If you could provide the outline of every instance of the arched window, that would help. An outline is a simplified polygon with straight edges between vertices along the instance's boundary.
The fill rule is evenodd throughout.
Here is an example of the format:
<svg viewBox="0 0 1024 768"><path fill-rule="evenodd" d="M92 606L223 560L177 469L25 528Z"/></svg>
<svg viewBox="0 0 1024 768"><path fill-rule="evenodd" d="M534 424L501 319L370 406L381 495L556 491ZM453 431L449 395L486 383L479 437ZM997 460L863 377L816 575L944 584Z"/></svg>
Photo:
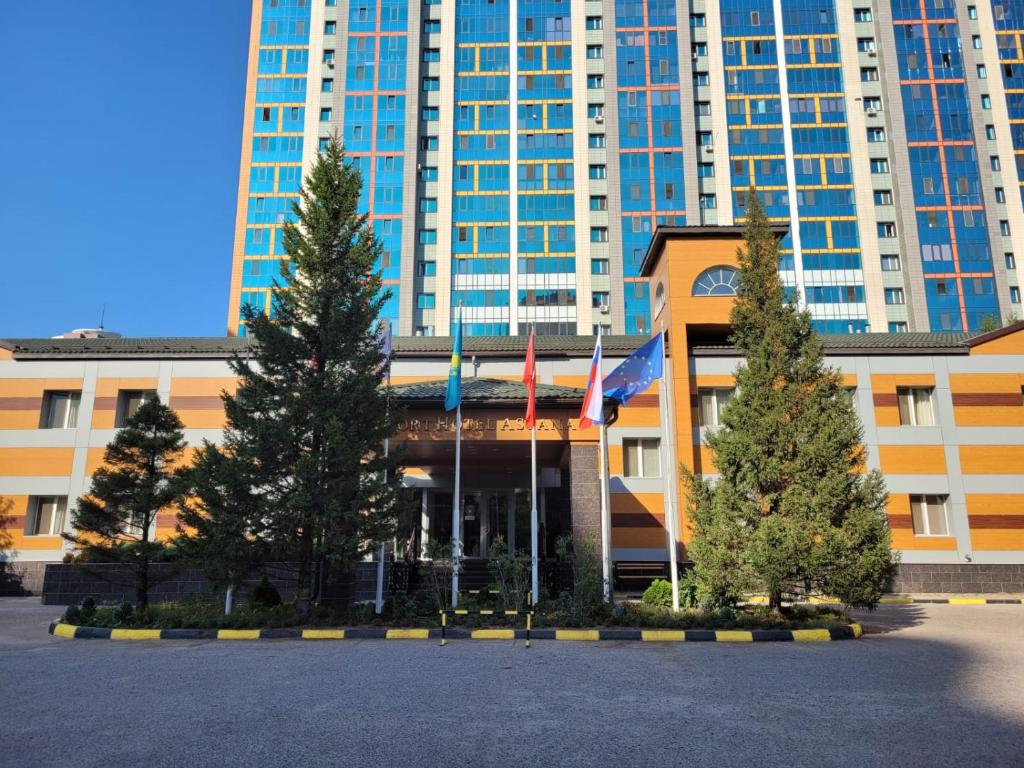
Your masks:
<svg viewBox="0 0 1024 768"><path fill-rule="evenodd" d="M657 317L665 306L665 289L664 284L659 282L655 289L654 302L654 316Z"/></svg>
<svg viewBox="0 0 1024 768"><path fill-rule="evenodd" d="M733 296L737 294L736 271L733 267L719 266L708 269L701 273L695 281L692 292L693 296Z"/></svg>

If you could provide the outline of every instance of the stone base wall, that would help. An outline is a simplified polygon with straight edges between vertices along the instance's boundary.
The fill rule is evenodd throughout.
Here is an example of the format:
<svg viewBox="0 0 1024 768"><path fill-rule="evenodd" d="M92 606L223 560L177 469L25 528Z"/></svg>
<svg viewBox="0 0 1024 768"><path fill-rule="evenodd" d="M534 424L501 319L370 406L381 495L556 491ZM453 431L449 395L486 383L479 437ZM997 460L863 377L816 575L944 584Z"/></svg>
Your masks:
<svg viewBox="0 0 1024 768"><path fill-rule="evenodd" d="M1024 593L1024 564L900 564L898 573L889 590L895 593L949 593L953 594L990 593Z"/></svg>
<svg viewBox="0 0 1024 768"><path fill-rule="evenodd" d="M42 594L45 571L48 563L43 562L0 561L0 597L13 596L30 596Z"/></svg>
<svg viewBox="0 0 1024 768"><path fill-rule="evenodd" d="M125 569L115 564L93 564L88 571L78 566L58 563L41 564L43 573L38 589L33 594L42 594L42 603L46 605L74 605L86 597L93 597L99 603L135 602L134 588L121 583ZM176 601L190 597L206 595L222 599L223 591L213 591L200 571L193 568L183 568L174 564L157 564L152 567L156 582L150 589L150 601L154 603ZM353 601L374 599L376 584L376 562L360 562L351 572L325 585L324 603L342 604ZM295 581L295 569L289 563L275 563L265 566L266 575L278 589L284 601L294 599ZM257 574L246 583L236 596L236 600L244 601L253 587L260 582L263 574Z"/></svg>

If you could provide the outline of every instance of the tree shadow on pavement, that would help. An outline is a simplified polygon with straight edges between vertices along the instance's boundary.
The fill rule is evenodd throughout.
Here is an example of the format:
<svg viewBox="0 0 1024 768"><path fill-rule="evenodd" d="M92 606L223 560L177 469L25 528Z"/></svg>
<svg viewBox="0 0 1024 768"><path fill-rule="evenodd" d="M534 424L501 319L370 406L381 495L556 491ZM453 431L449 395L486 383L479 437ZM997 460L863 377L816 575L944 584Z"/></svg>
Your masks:
<svg viewBox="0 0 1024 768"><path fill-rule="evenodd" d="M924 622L926 615L924 606L913 604L904 604L900 605L882 605L871 611L852 611L851 615L862 627L866 634L884 634L899 630L918 626Z"/></svg>

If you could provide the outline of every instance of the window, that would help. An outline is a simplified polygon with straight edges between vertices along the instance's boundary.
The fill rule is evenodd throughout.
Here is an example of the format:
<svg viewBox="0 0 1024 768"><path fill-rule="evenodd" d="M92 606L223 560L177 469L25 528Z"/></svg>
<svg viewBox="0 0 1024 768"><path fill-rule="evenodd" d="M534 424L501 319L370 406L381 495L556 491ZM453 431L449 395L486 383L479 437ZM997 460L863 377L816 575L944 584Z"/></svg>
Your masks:
<svg viewBox="0 0 1024 768"><path fill-rule="evenodd" d="M1001 235L1006 236L1010 236L1011 233L1008 220L999 220L999 226Z"/></svg>
<svg viewBox="0 0 1024 768"><path fill-rule="evenodd" d="M600 74L592 74L587 76L587 87L593 89L604 88L604 77Z"/></svg>
<svg viewBox="0 0 1024 768"><path fill-rule="evenodd" d="M975 20L978 18L976 6L968 6L968 18Z"/></svg>
<svg viewBox="0 0 1024 768"><path fill-rule="evenodd" d="M599 117L603 119L604 109L604 104L588 104L588 118L594 119Z"/></svg>
<svg viewBox="0 0 1024 768"><path fill-rule="evenodd" d="M888 305L900 305L905 304L903 288L885 288L884 293L885 303Z"/></svg>
<svg viewBox="0 0 1024 768"><path fill-rule="evenodd" d="M417 293L417 307L420 309L435 309L435 294L431 293Z"/></svg>
<svg viewBox="0 0 1024 768"><path fill-rule="evenodd" d="M419 232L419 240L420 244L436 244L437 240L437 232L433 229L421 229Z"/></svg>
<svg viewBox="0 0 1024 768"><path fill-rule="evenodd" d="M155 390L121 390L118 394L117 410L115 426L119 428L124 427L126 423L136 412L142 404L156 398L157 394Z"/></svg>
<svg viewBox="0 0 1024 768"><path fill-rule="evenodd" d="M323 52L323 62L328 64L332 64L335 60L335 50L325 49Z"/></svg>
<svg viewBox="0 0 1024 768"><path fill-rule="evenodd" d="M891 238L896 236L896 227L894 222L877 222L877 233L879 237Z"/></svg>
<svg viewBox="0 0 1024 768"><path fill-rule="evenodd" d="M588 148L605 148L606 144L606 139L605 134L590 134L588 138Z"/></svg>
<svg viewBox="0 0 1024 768"><path fill-rule="evenodd" d="M881 255L881 267L882 271L900 271L900 260L898 255L890 254Z"/></svg>
<svg viewBox="0 0 1024 768"><path fill-rule="evenodd" d="M697 169L698 171L698 178L703 178L714 177L714 165L711 163L698 163Z"/></svg>
<svg viewBox="0 0 1024 768"><path fill-rule="evenodd" d="M990 165L992 170L997 171L1001 170L1001 164L1000 160L998 156L990 156Z"/></svg>
<svg viewBox="0 0 1024 768"><path fill-rule="evenodd" d="M608 242L609 238L608 229L605 227L591 227L590 242L599 243Z"/></svg>
<svg viewBox="0 0 1024 768"><path fill-rule="evenodd" d="M1016 269L1015 257L1012 252L1005 252L1004 255L1005 265L1007 269Z"/></svg>
<svg viewBox="0 0 1024 768"><path fill-rule="evenodd" d="M588 16L586 19L586 30L599 30L603 29L603 18L600 16Z"/></svg>
<svg viewBox="0 0 1024 768"><path fill-rule="evenodd" d="M326 21L324 28L324 35L332 35L336 33L336 21Z"/></svg>
<svg viewBox="0 0 1024 768"><path fill-rule="evenodd" d="M422 91L439 91L439 77L424 77L422 81Z"/></svg>
<svg viewBox="0 0 1024 768"><path fill-rule="evenodd" d="M610 294L606 291L594 291L591 296L592 300L591 308L598 309L603 309L607 308L610 302Z"/></svg>
<svg viewBox="0 0 1024 768"><path fill-rule="evenodd" d="M437 211L437 199L430 197L421 197L419 203L419 211L425 213Z"/></svg>
<svg viewBox="0 0 1024 768"><path fill-rule="evenodd" d="M57 429L71 429L76 427L81 395L79 391L48 391L44 394L40 428Z"/></svg>
<svg viewBox="0 0 1024 768"><path fill-rule="evenodd" d="M699 408L698 421L700 427L717 427L721 425L721 415L725 406L735 395L735 388L698 388L698 395Z"/></svg>
<svg viewBox="0 0 1024 768"><path fill-rule="evenodd" d="M598 275L605 275L609 274L609 259L591 259L591 274Z"/></svg>
<svg viewBox="0 0 1024 768"><path fill-rule="evenodd" d="M713 194L699 194L699 206L701 210L715 209L717 207L716 196Z"/></svg>
<svg viewBox="0 0 1024 768"><path fill-rule="evenodd" d="M897 391L898 408L901 425L916 426L934 426L934 418L932 404L933 389L924 387L899 387Z"/></svg>
<svg viewBox="0 0 1024 768"><path fill-rule="evenodd" d="M64 531L64 524L66 512L67 496L30 496L24 531L25 535L58 535Z"/></svg>
<svg viewBox="0 0 1024 768"><path fill-rule="evenodd" d="M624 438L623 443L623 476L628 477L660 477L660 442L658 438L642 439L636 439Z"/></svg>
<svg viewBox="0 0 1024 768"><path fill-rule="evenodd" d="M1005 191L1003 187L999 187L994 188L995 199L997 203L1005 203Z"/></svg>
<svg viewBox="0 0 1024 768"><path fill-rule="evenodd" d="M588 45L586 48L586 59L603 59L603 46L599 45Z"/></svg>
<svg viewBox="0 0 1024 768"><path fill-rule="evenodd" d="M884 128L876 127L867 128L867 138L868 142L875 143L885 142L886 137Z"/></svg>
<svg viewBox="0 0 1024 768"><path fill-rule="evenodd" d="M987 68L983 65L977 65L977 77L980 79L987 79Z"/></svg>
<svg viewBox="0 0 1024 768"><path fill-rule="evenodd" d="M590 196L590 210L595 211L608 210L607 198L606 196Z"/></svg>
<svg viewBox="0 0 1024 768"><path fill-rule="evenodd" d="M604 179L607 177L606 166L602 165L589 165L589 179Z"/></svg>
<svg viewBox="0 0 1024 768"><path fill-rule="evenodd" d="M871 82L879 80L879 72L877 68L869 67L861 68L860 73L862 82Z"/></svg>
<svg viewBox="0 0 1024 768"><path fill-rule="evenodd" d="M436 48L427 48L423 50L423 61L427 63L440 61L440 50Z"/></svg>
<svg viewBox="0 0 1024 768"><path fill-rule="evenodd" d="M416 272L418 276L422 276L424 277L436 275L436 262L432 261L422 261L416 263Z"/></svg>
<svg viewBox="0 0 1024 768"><path fill-rule="evenodd" d="M887 159L881 158L876 158L871 160L870 164L871 172L874 174L878 174L889 173L889 164Z"/></svg>
<svg viewBox="0 0 1024 768"><path fill-rule="evenodd" d="M1019 286L1010 286L1009 289L1010 302L1014 304L1021 304L1021 292Z"/></svg>
<svg viewBox="0 0 1024 768"><path fill-rule="evenodd" d="M332 117L332 108L321 108L320 113L320 122L327 122L331 121Z"/></svg>
<svg viewBox="0 0 1024 768"><path fill-rule="evenodd" d="M872 12L870 8L858 8L854 10L855 22L869 22L873 20Z"/></svg>
<svg viewBox="0 0 1024 768"><path fill-rule="evenodd" d="M893 205L893 198L891 190L876 190L874 193L874 201L876 205Z"/></svg>
<svg viewBox="0 0 1024 768"><path fill-rule="evenodd" d="M888 331L891 333L904 333L908 331L908 323L905 321L895 321L888 323Z"/></svg>
<svg viewBox="0 0 1024 768"><path fill-rule="evenodd" d="M875 52L875 42L874 38L858 38L857 43L857 50L860 52Z"/></svg>
<svg viewBox="0 0 1024 768"><path fill-rule="evenodd" d="M424 29L424 33L430 34L431 33L439 33L441 30L441 24L439 20L426 20L423 25Z"/></svg>
<svg viewBox="0 0 1024 768"><path fill-rule="evenodd" d="M984 109L991 109L991 97L987 94L983 94L981 97L981 104Z"/></svg>
<svg viewBox="0 0 1024 768"><path fill-rule="evenodd" d="M910 505L914 536L948 536L948 527L946 511L948 496L929 494L927 495L910 495Z"/></svg>
<svg viewBox="0 0 1024 768"><path fill-rule="evenodd" d="M333 84L334 82L332 78L323 78L322 81L322 92L328 93L333 91Z"/></svg>

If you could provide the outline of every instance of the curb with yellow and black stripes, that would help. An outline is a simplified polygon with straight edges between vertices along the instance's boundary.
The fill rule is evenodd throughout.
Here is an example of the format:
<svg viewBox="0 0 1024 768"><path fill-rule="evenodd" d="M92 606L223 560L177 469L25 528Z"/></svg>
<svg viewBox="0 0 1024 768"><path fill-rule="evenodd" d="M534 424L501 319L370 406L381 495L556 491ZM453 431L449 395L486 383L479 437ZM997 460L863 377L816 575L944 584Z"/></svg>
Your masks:
<svg viewBox="0 0 1024 768"><path fill-rule="evenodd" d="M591 629L532 629L528 636L526 630L509 628L475 629L448 627L445 634L446 639L501 640L611 641L751 643L764 642L825 642L860 638L863 630L858 623L830 628L794 630L770 629L763 630L653 629L613 628ZM50 634L59 637L81 639L146 640L337 640L354 639L419 640L442 640L441 628L353 628L319 629L283 628L263 629L117 629L70 625L54 621L49 628Z"/></svg>

